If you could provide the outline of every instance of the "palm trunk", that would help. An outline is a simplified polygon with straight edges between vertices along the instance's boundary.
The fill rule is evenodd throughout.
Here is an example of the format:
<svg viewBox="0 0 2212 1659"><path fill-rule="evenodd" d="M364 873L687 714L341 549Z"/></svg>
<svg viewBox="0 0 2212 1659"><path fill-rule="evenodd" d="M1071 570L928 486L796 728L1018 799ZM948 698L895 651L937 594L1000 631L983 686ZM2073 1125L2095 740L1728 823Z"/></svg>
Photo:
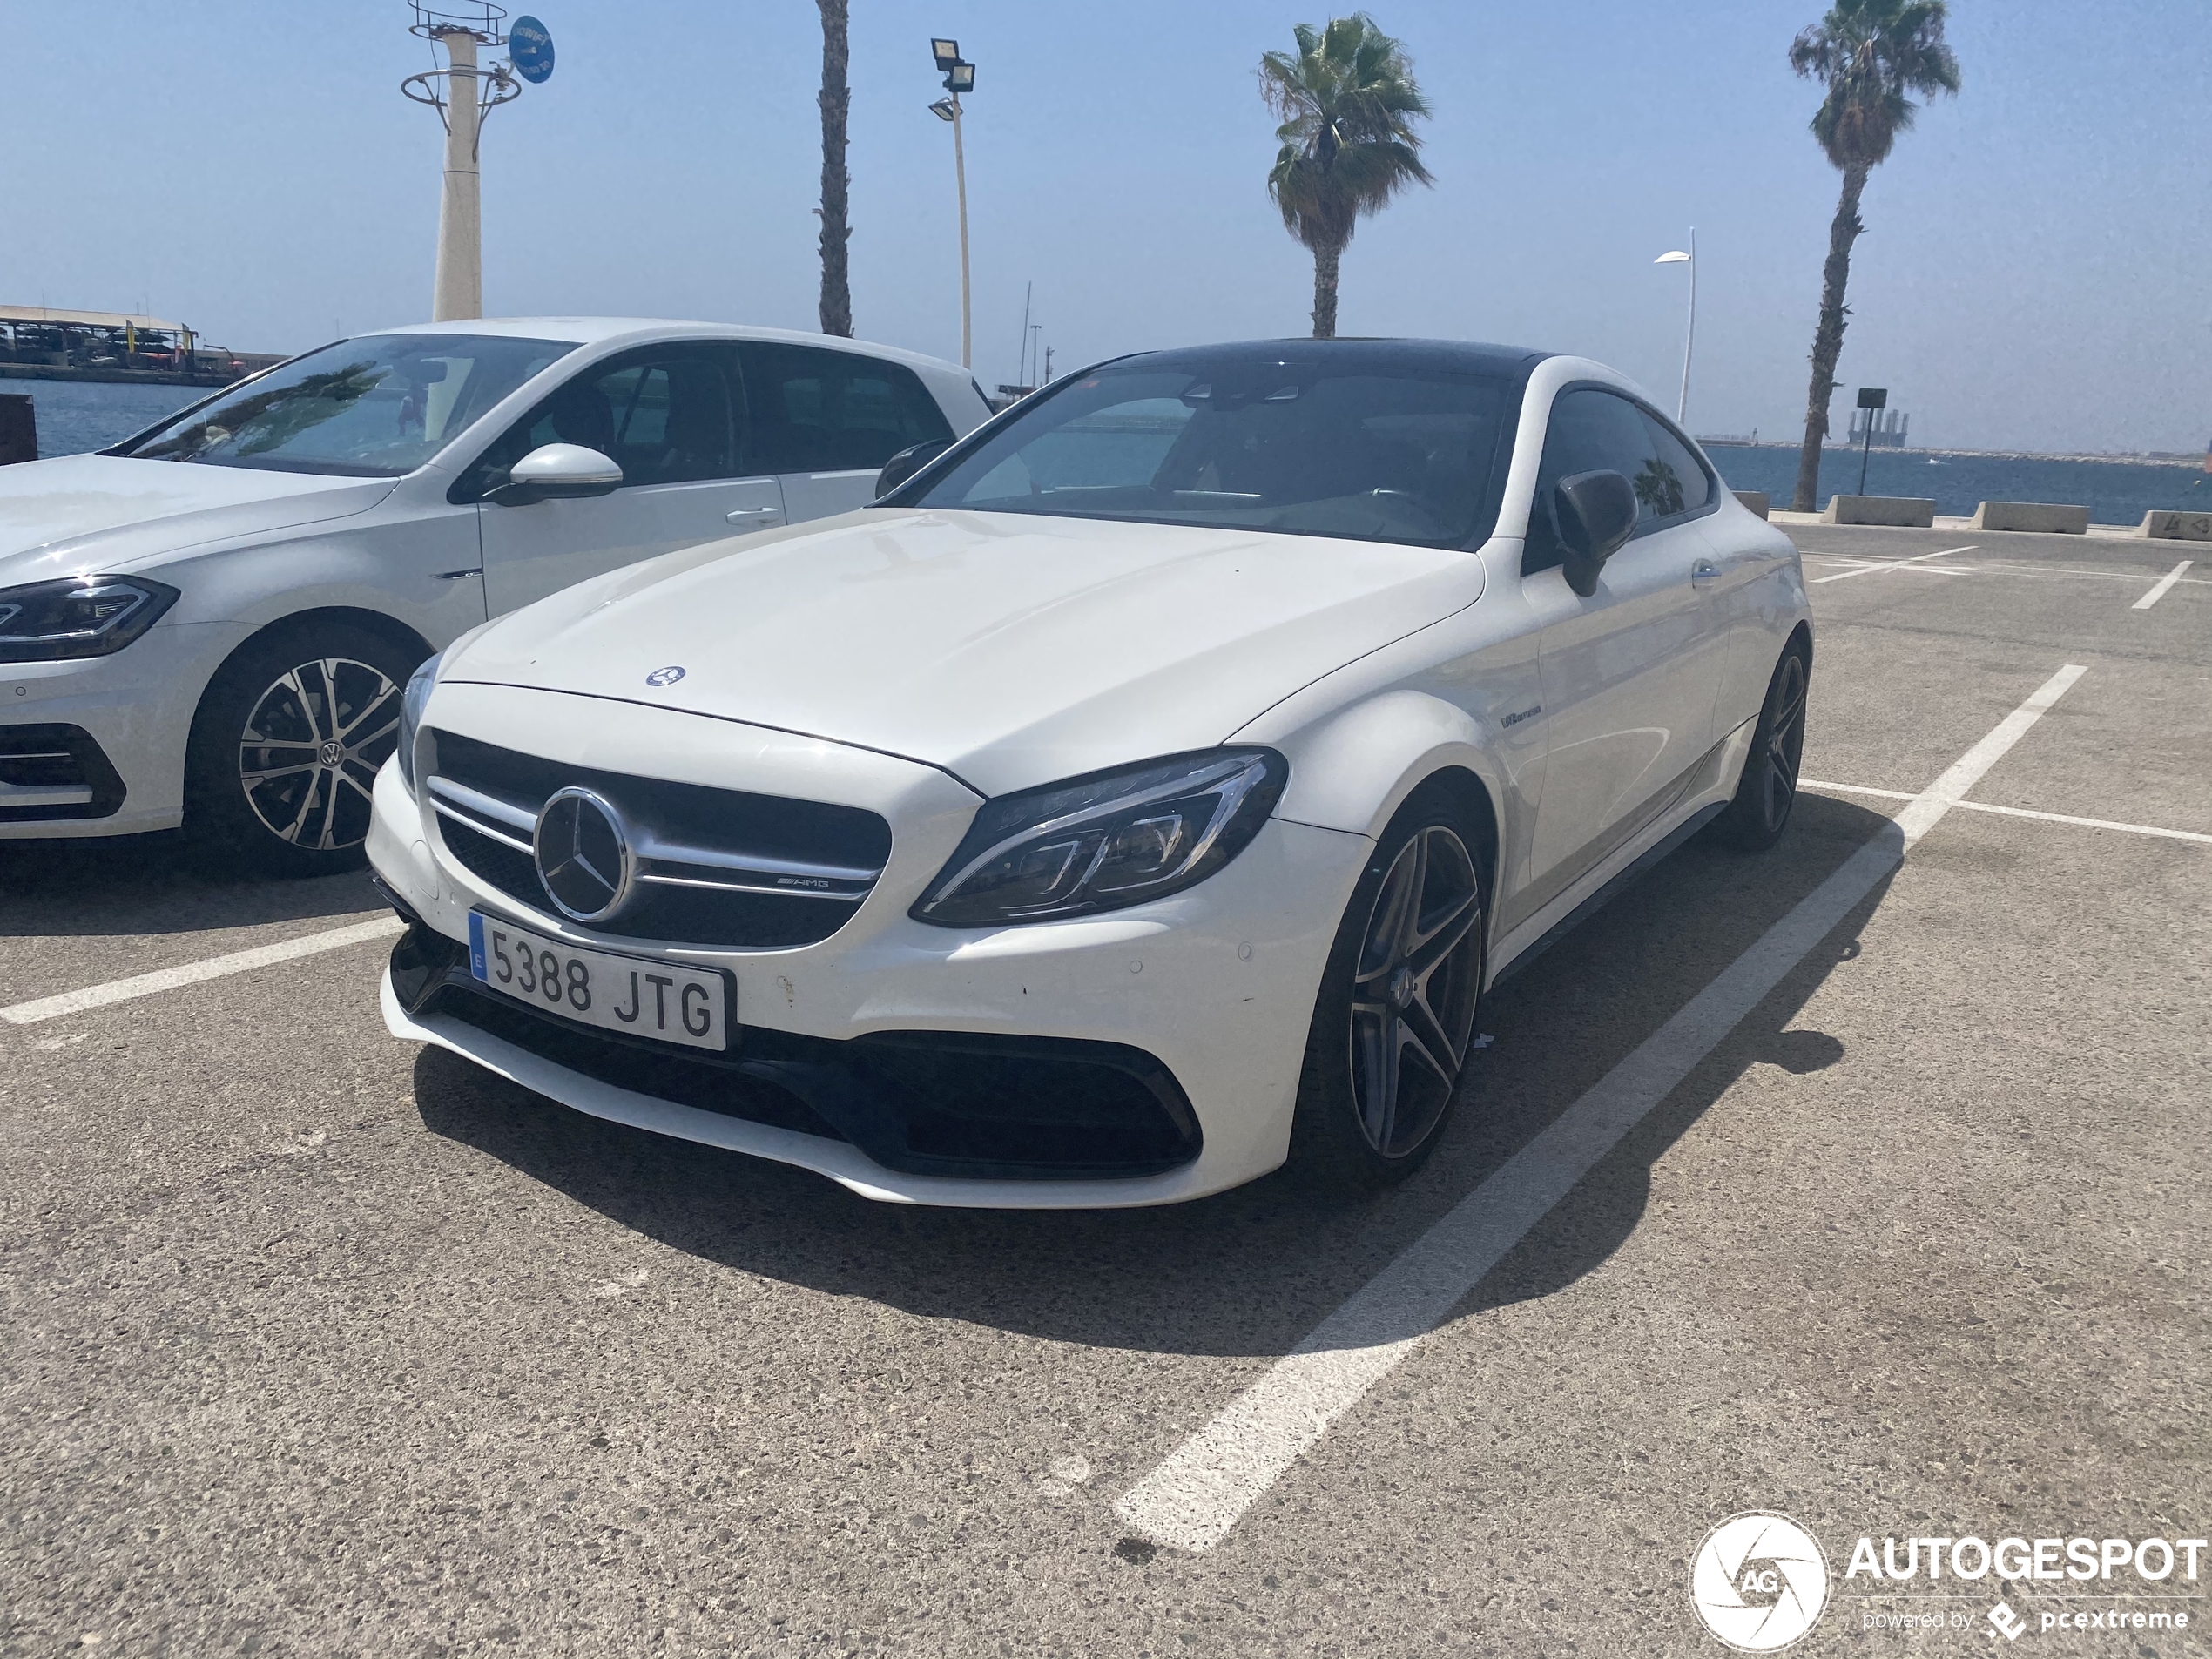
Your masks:
<svg viewBox="0 0 2212 1659"><path fill-rule="evenodd" d="M849 106L848 0L818 0L823 30L822 83L819 100L822 125L821 221L819 246L822 270L819 307L820 325L823 334L850 338L853 333L848 271L848 173L846 163Z"/></svg>
<svg viewBox="0 0 2212 1659"><path fill-rule="evenodd" d="M1846 325L1845 293L1852 245L1863 228L1858 209L1869 170L1864 164L1845 167L1838 209L1831 224L1831 246L1824 270L1823 294L1813 347L1805 428L1792 504L1794 512L1815 511L1823 444L1830 429L1829 406L1835 387L1834 374Z"/></svg>
<svg viewBox="0 0 2212 1659"><path fill-rule="evenodd" d="M1313 308L1312 314L1313 339L1335 339L1341 246L1331 245L1314 248L1315 280Z"/></svg>

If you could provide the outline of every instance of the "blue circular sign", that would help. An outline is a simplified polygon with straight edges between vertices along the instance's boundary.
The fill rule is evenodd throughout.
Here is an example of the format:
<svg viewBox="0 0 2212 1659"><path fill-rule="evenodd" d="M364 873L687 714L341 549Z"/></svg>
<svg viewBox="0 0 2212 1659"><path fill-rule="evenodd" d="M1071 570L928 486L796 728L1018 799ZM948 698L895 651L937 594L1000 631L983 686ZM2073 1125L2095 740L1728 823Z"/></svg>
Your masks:
<svg viewBox="0 0 2212 1659"><path fill-rule="evenodd" d="M526 14L516 17L509 30L509 60L516 72L531 84L543 84L550 78L555 64L555 50L550 32L536 17Z"/></svg>

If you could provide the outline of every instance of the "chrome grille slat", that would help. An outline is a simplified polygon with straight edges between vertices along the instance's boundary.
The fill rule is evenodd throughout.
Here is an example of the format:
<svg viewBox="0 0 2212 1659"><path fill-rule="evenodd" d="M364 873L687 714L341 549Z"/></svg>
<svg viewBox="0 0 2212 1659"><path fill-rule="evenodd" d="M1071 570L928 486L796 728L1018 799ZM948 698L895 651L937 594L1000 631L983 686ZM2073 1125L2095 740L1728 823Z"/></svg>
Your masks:
<svg viewBox="0 0 2212 1659"><path fill-rule="evenodd" d="M431 732L438 749L425 779L425 799L445 827L447 849L480 879L534 909L550 912L533 863L535 845L540 807L563 787L583 786L604 797L627 823L639 887L637 897L597 931L697 945L778 948L826 938L869 896L889 860L889 826L864 809L649 779L544 760L442 732ZM805 857L816 847L829 857Z"/></svg>

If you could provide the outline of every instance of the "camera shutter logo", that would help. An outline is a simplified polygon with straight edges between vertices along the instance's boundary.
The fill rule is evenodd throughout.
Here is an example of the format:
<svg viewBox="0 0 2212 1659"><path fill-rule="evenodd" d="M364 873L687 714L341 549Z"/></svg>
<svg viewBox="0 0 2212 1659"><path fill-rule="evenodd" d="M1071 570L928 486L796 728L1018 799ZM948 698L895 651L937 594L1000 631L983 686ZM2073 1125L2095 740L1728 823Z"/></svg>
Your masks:
<svg viewBox="0 0 2212 1659"><path fill-rule="evenodd" d="M1709 1531L1693 1556L1689 1588L1693 1607L1708 1629L1728 1646L1745 1652L1774 1652L1791 1645L1808 1633L1818 1621L1828 1596L1829 1575L1824 1556L1817 1541L1793 1521L1778 1514L1754 1512L1731 1516Z"/></svg>

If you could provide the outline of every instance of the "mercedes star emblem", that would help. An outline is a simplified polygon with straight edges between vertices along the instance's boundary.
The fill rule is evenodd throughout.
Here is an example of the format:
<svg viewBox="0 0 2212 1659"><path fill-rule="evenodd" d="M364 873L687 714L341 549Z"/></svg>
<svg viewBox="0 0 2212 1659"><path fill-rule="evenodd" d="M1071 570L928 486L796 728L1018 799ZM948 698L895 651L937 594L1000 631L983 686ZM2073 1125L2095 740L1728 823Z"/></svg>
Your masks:
<svg viewBox="0 0 2212 1659"><path fill-rule="evenodd" d="M620 911L631 897L635 878L635 857L624 824L614 806L595 792L583 787L568 787L553 795L539 815L535 837L535 860L543 886L556 908L572 920L588 923L610 919Z"/></svg>
<svg viewBox="0 0 2212 1659"><path fill-rule="evenodd" d="M661 688L675 684L685 677L685 669L679 665L670 665L657 669L645 676L645 682L650 687Z"/></svg>

